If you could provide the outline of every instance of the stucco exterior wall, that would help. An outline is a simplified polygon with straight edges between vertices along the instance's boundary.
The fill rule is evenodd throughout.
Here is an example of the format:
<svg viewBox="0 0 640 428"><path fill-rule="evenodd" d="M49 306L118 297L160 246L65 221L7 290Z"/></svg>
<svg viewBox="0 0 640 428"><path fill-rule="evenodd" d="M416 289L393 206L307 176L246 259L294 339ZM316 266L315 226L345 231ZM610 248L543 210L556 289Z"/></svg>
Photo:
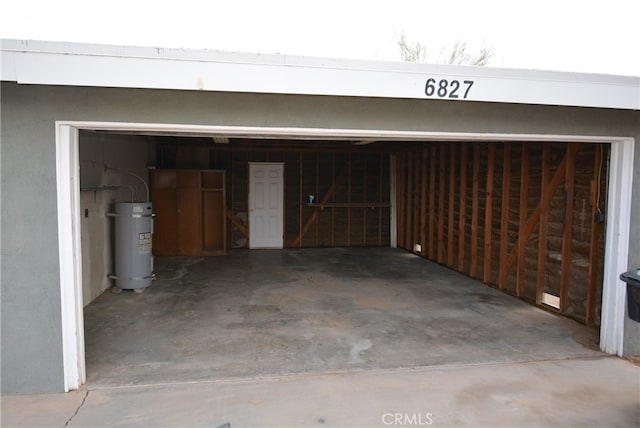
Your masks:
<svg viewBox="0 0 640 428"><path fill-rule="evenodd" d="M3 82L1 96L1 118L2 240L1 245L2 267L2 331L1 344L2 393L50 392L63 390L56 192L54 124L56 120L79 120L189 124L405 130L412 131L562 134L629 136L640 139L640 112L596 109L498 104L455 101L390 99L181 91L39 86L32 86ZM640 266L640 225L636 221L632 226L630 266ZM627 354L640 353L639 325L627 325ZM640 218L640 169L636 169L632 217ZM636 165L640 159L640 150L636 150Z"/></svg>

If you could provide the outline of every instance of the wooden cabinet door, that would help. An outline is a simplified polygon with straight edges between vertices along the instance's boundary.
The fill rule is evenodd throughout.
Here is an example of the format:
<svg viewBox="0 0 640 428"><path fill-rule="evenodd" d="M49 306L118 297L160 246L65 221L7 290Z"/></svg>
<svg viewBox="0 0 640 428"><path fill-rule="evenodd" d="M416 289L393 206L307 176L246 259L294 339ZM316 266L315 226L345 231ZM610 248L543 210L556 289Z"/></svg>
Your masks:
<svg viewBox="0 0 640 428"><path fill-rule="evenodd" d="M224 254L226 248L224 175L224 171L178 170L155 170L153 176L153 196L152 200L155 214L154 253L160 255L205 255Z"/></svg>
<svg viewBox="0 0 640 428"><path fill-rule="evenodd" d="M200 171L195 170L193 171L180 171L178 178L177 205L177 218L178 250L180 254L189 255L200 255L202 250L202 216L200 184Z"/></svg>
<svg viewBox="0 0 640 428"><path fill-rule="evenodd" d="M172 254L178 251L178 231L176 226L178 222L177 193L177 173L174 171L159 171L154 171L153 178L153 209L155 214L154 223L153 246L154 253L161 254Z"/></svg>

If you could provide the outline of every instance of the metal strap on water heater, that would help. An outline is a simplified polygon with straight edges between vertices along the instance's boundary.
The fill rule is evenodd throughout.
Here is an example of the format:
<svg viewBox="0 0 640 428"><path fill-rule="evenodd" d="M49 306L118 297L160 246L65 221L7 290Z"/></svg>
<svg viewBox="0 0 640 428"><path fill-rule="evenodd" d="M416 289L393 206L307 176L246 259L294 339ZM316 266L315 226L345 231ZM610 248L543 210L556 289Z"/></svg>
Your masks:
<svg viewBox="0 0 640 428"><path fill-rule="evenodd" d="M154 214L145 215L137 214L133 214L129 216L124 216L122 217L139 218L145 218L154 217L156 216L155 212ZM113 217L120 217L123 215L116 213L106 213L106 216Z"/></svg>
<svg viewBox="0 0 640 428"><path fill-rule="evenodd" d="M143 277L124 277L113 274L109 274L107 275L108 279L121 280L133 280L137 281L149 279L155 280L156 278L155 272L151 274L151 275Z"/></svg>

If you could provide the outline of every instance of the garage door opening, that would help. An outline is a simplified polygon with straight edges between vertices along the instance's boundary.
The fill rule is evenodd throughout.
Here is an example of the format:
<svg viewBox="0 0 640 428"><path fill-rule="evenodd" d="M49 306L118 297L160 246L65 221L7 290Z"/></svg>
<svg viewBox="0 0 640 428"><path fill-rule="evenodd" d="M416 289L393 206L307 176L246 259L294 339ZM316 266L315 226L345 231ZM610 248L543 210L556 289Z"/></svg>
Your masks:
<svg viewBox="0 0 640 428"><path fill-rule="evenodd" d="M389 234L388 243L386 246L394 246L395 242L396 232L397 229L397 233L398 243L400 247L405 247L412 252L416 249L418 244L420 247L420 252L426 251L427 253L429 250L429 246L428 242L425 244L422 243L427 241L409 243L409 240L406 239L407 236L406 231L406 224L403 227L402 222L405 221L406 223L407 216L406 204L408 203L406 197L400 197L402 196L399 192L401 188L407 189L406 185L407 181L403 176L410 176L412 181L416 178L417 174L414 163L414 168L412 173L408 173L407 170L401 172L400 167L401 163L408 157L415 156L411 154L411 152L417 150L422 152L426 145L433 145L437 144L451 146L450 142L433 142L434 137L432 135L430 142L427 134L422 136L423 141L415 142L417 141L404 141L410 145L415 145L415 149L411 149L408 145L406 148L407 150L402 151L399 146L393 146L396 144L402 144L398 141L404 140L398 136L390 139L395 142L392 144L384 144L385 150L388 150L387 154L389 157L389 163L383 161L382 164L387 166L388 176L388 181L384 181L387 183L382 185L389 185L389 193L390 197L388 201L381 200L375 201L381 205L388 203L388 206L383 206L373 207L374 211L378 208L381 212L385 209L389 210L388 211L388 216L389 220L388 227ZM300 235L299 241L300 240L304 242L304 239L310 239L307 244L296 242L295 239L290 241L289 240L290 244L295 242L297 244L298 248L302 246L316 247L316 248L321 246L316 244L319 242L314 236L314 227L317 231L316 233L318 237L323 236L326 240L325 233L321 230L323 224L331 224L324 227L330 227L336 228L335 222L330 222L325 220L325 223L321 222L320 216L322 212L329 213L328 209L334 210L338 210L340 208L350 210L359 211L363 211L367 213L366 215L363 213L362 219L356 219L361 222L355 228L363 239L367 242L369 242L369 238L367 234L370 229L374 229L374 227L370 227L370 225L364 221L364 217L371 217L376 218L373 216L369 216L368 210L372 209L371 207L359 206L343 207L339 207L335 206L331 207L313 206L312 204L308 204L308 199L306 205L310 205L302 208L305 209L309 209L315 212L320 212L320 214L316 214L316 219L311 221L306 231ZM84 367L83 366L82 356L78 357L79 364L77 369L81 372ZM612 150L612 159L619 161L621 160L618 158L619 154L616 150ZM366 172L362 173L362 177L364 177L364 181L363 185L368 187L367 182L368 180ZM305 228L304 222L309 221L305 219L304 215L300 216L298 216L302 224L304 230ZM613 146L617 149L623 148L626 146L621 142L619 142ZM375 143L370 143L368 140L362 139L363 143L359 145L368 146ZM316 155L315 162L319 166L321 157L320 155ZM157 167L156 162L149 162L142 166L146 169L150 163L151 164ZM148 156L158 156L157 144L154 151L152 150L153 155ZM316 205L329 204L328 200L318 202ZM620 206L616 206L615 209L609 208L609 212L615 212L616 209L620 210ZM480 144L487 144L487 147L491 147L491 144L496 144L498 143L487 142L486 142ZM377 240L377 242L375 239L370 242L378 244L381 242L381 239ZM228 219L227 225L232 224L233 226L233 219ZM73 133L70 133L71 138L68 139L69 142L73 142ZM229 238L229 234L234 232L231 226L227 235ZM608 249L610 244L620 244L614 240L613 242L609 242ZM304 186L304 178L298 181L300 183ZM411 202L415 204L418 198L413 198ZM305 235L310 233L308 232L311 231L310 238L305 238ZM322 198L322 189L314 193L319 193ZM78 323L76 320L76 327L79 323L82 328L82 320ZM450 196L447 195L444 200L449 201ZM341 239L343 239L345 234L339 233ZM302 164L304 169L304 153L301 159L303 159ZM238 225L242 225L242 223L240 222L234 226L239 229ZM353 142L359 142L355 139L351 141L352 146L354 145ZM621 184L617 180L614 184L618 186ZM449 218L446 213L444 217L447 217L447 222L450 222ZM316 166L316 171L320 171L322 169ZM398 184L396 187L395 183L396 177L398 180ZM78 213L82 213L87 211L79 210L78 209ZM79 351L83 351L83 347L78 347ZM80 376L80 384L82 381L84 376ZM398 162L393 162L392 159L394 159L397 158ZM135 138L147 138L145 137L135 136ZM334 183L330 183L336 187L338 187L338 185ZM382 236L382 232L378 232L378 236ZM229 242L234 242L234 239L229 239ZM300 224L298 224L298 231L300 231ZM335 245L335 244L331 246L339 247L341 245ZM524 141L525 139L521 137L520 141ZM445 234L447 240L451 239ZM378 137L377 140L383 140L382 138ZM367 149L373 149L376 147L370 147ZM454 202L458 199L454 196ZM350 239L351 235L350 233L347 239ZM395 206L396 202L398 202L398 207ZM604 276L607 277L606 269ZM72 152L71 160L73 160L73 154ZM388 147L394 149L392 150L386 148ZM160 160L157 157L155 160L156 161ZM364 163L369 164L369 160ZM307 193L303 191L303 196ZM69 356L66 352L64 356ZM73 381L69 384L73 386ZM458 178L454 178L454 182L456 179L461 180ZM75 153L77 154L77 145ZM73 152L73 147L71 147L71 151ZM454 205L449 205L450 207L454 207ZM404 208L399 205L403 204ZM285 163L285 171L286 169L286 161ZM353 169L353 165L349 166ZM369 187L373 188L376 186L371 186ZM300 211L300 207L298 207L298 211ZM453 208L454 212L457 208ZM444 221L440 218L440 222ZM215 151L218 151L217 146ZM208 160L211 161L211 156ZM378 224L383 223L379 221ZM274 159L267 159L270 160L276 160ZM386 244L387 240L383 243ZM333 140L330 137L329 140ZM586 140L590 140L587 137ZM199 156L197 159L201 159ZM299 164L300 164L299 158L298 160ZM313 162L309 162L310 165ZM348 183L346 187L349 187ZM73 191L73 185L71 189ZM338 204L339 202L333 202ZM294 244L289 246L295 246ZM357 246L356 244L351 246ZM408 254L407 252L402 254ZM62 256L61 258L61 264L62 262ZM396 174L396 169L397 171L397 177ZM448 255L448 250L447 251L447 257ZM429 154L427 151L427 156ZM447 213L449 211L444 211ZM428 223L426 225L428 228ZM607 263L605 260L605 265ZM370 203L365 201L363 202ZM489 151L492 149L488 149ZM372 220L372 224L374 223ZM214 159L215 162L215 156Z"/></svg>

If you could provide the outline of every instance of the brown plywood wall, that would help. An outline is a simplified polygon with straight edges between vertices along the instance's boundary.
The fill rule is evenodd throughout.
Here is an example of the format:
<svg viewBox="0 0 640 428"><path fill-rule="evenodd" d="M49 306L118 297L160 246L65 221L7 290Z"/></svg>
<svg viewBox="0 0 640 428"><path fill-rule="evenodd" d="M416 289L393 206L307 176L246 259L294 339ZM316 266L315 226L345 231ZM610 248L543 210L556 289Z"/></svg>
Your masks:
<svg viewBox="0 0 640 428"><path fill-rule="evenodd" d="M397 188L398 246L476 278L523 299L542 305L543 292L560 297L560 306L557 311L587 324L598 324L604 260L604 226L599 213L605 212L608 145L549 143L447 143L426 144L397 154Z"/></svg>

